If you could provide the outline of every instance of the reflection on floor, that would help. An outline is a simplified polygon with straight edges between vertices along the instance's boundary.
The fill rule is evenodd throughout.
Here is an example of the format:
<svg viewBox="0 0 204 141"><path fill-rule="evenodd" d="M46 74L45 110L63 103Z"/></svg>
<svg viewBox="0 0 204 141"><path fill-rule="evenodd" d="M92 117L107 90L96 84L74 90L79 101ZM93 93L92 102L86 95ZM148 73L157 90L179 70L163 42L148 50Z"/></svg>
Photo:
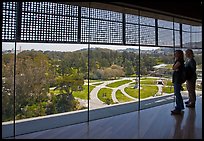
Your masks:
<svg viewBox="0 0 204 141"><path fill-rule="evenodd" d="M17 135L16 139L181 139L202 139L202 96L197 97L196 108L185 108L182 115L171 115L171 111L174 107L174 103L165 104L163 105L134 112L119 115L107 118L92 121L73 125L54 129L32 133L24 135L18 136Z"/></svg>

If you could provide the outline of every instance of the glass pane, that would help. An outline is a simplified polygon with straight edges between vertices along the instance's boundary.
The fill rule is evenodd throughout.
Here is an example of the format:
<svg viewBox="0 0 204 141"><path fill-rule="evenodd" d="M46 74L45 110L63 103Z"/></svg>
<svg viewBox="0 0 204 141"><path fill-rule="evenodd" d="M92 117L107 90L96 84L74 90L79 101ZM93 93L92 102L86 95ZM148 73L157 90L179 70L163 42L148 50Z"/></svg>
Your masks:
<svg viewBox="0 0 204 141"><path fill-rule="evenodd" d="M190 30L191 26L186 24L182 24L182 31L189 31L190 32L191 28Z"/></svg>
<svg viewBox="0 0 204 141"><path fill-rule="evenodd" d="M202 26L192 26L192 48L202 48Z"/></svg>
<svg viewBox="0 0 204 141"><path fill-rule="evenodd" d="M182 42L183 46L184 47L190 47L191 45L191 41L190 32L182 32L182 38L183 44Z"/></svg>
<svg viewBox="0 0 204 141"><path fill-rule="evenodd" d="M201 32L199 33L192 33L192 48L202 48L202 33Z"/></svg>
<svg viewBox="0 0 204 141"><path fill-rule="evenodd" d="M3 42L2 45L2 138L15 136L14 135L14 129L13 129L15 125L13 125L14 123L14 67L15 47L15 43L11 43ZM9 125L9 129L8 127Z"/></svg>
<svg viewBox="0 0 204 141"><path fill-rule="evenodd" d="M192 30L192 32L202 32L202 26L191 26Z"/></svg>
<svg viewBox="0 0 204 141"><path fill-rule="evenodd" d="M180 30L180 23L175 23L174 21L174 29L176 30Z"/></svg>
<svg viewBox="0 0 204 141"><path fill-rule="evenodd" d="M17 52L16 77L16 122L23 125L16 129L17 133L20 134L53 128L72 124L87 121L88 119L87 111L88 107L88 86L85 80L88 79L88 65L88 54L87 45L71 44L56 44L30 43L17 43ZM80 116L73 118L74 114L80 114ZM51 119L54 121L54 125L49 123ZM40 126L40 121L44 121L42 122ZM24 128L26 124L28 127Z"/></svg>
<svg viewBox="0 0 204 141"><path fill-rule="evenodd" d="M180 39L181 41L180 32L179 31L174 31L175 37L175 47L181 47L181 42Z"/></svg>
<svg viewBox="0 0 204 141"><path fill-rule="evenodd" d="M173 59L174 49L172 48L145 47L141 47L140 53L140 70L141 74L140 81L140 89L141 109L143 109L168 103L173 101L173 91L174 93L172 82L172 69Z"/></svg>
<svg viewBox="0 0 204 141"><path fill-rule="evenodd" d="M91 44L90 47L90 69L89 67L90 73L90 89L92 90L90 93L90 119L96 119L105 117L112 116L132 111L138 110L138 87L139 83L138 79L139 71L139 56L138 51L139 53L138 47L120 46L114 45L107 45ZM127 106L127 109L122 107Z"/></svg>
<svg viewBox="0 0 204 141"><path fill-rule="evenodd" d="M196 95L198 96L202 95L202 49L193 49L194 55L195 57L194 58L196 62L196 71L197 75L196 86Z"/></svg>

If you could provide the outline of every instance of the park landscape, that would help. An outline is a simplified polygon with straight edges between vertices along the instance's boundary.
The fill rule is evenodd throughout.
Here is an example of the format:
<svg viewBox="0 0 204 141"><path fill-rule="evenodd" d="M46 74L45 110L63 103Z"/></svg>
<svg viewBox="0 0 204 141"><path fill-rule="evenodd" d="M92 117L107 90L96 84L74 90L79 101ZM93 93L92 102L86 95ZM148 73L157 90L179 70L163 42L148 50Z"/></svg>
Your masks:
<svg viewBox="0 0 204 141"><path fill-rule="evenodd" d="M150 50L141 51L139 63L139 58L138 49L113 50L106 48L91 48L90 50L86 49L81 49L76 51L68 52L32 50L23 50L17 54L16 67L16 73L15 77L16 81L16 105L16 119L22 119L34 117L87 109L89 104L89 108L92 109L99 108L104 106L118 104L133 101L138 101L139 97L142 100L148 98L153 98L159 96L167 95L173 93L173 89L171 81L172 69L171 71L173 53L171 49L167 50ZM10 121L13 117L13 100L14 56L12 52L7 50L2 53L2 107L2 121ZM197 64L197 68L202 68L202 53L196 56ZM197 89L202 91L202 87L198 85ZM184 83L184 91L186 89Z"/></svg>

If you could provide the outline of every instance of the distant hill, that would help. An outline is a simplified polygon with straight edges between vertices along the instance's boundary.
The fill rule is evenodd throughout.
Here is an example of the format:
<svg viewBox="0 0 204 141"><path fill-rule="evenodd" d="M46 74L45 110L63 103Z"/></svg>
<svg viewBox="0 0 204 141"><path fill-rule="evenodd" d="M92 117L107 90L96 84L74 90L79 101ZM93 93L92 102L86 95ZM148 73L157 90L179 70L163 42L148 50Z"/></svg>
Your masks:
<svg viewBox="0 0 204 141"><path fill-rule="evenodd" d="M192 48L190 47L195 48L202 48L202 41L198 42L193 42L189 43L191 42L183 44L183 47L188 47Z"/></svg>

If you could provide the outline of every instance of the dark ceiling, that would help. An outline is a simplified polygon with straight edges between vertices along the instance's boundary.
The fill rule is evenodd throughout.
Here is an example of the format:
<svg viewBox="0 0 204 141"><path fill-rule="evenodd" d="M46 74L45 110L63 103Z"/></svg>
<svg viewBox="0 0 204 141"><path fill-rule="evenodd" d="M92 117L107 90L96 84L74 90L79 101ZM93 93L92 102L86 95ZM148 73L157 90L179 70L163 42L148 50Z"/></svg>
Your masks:
<svg viewBox="0 0 204 141"><path fill-rule="evenodd" d="M125 6L131 8L137 7L139 6L161 11L171 13L175 15L187 17L185 18L192 18L199 21L202 21L202 15L201 13L202 9L201 0L193 0L189 1L189 0L184 1L176 0L178 1L172 0L164 0L160 1L156 0L137 0L130 2L131 1L113 2L109 2L116 5Z"/></svg>

